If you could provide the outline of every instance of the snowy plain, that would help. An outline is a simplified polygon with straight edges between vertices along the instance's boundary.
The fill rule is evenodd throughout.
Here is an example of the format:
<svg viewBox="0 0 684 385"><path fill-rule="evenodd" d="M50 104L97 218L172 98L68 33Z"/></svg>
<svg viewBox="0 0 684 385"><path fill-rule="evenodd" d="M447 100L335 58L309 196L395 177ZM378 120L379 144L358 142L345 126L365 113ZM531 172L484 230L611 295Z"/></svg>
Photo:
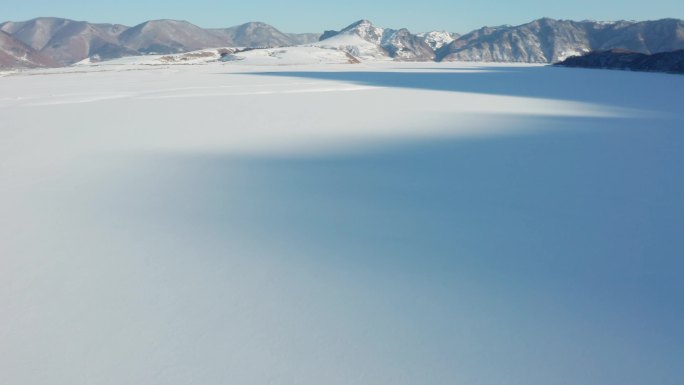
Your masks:
<svg viewBox="0 0 684 385"><path fill-rule="evenodd" d="M24 71L0 77L0 384L464 384L582 384L679 384L684 375L684 235L684 111L681 98L684 77L674 75L473 63L344 63L347 57L327 52L317 57L274 50L274 54L245 53L245 60L174 65L136 58L57 69Z"/></svg>

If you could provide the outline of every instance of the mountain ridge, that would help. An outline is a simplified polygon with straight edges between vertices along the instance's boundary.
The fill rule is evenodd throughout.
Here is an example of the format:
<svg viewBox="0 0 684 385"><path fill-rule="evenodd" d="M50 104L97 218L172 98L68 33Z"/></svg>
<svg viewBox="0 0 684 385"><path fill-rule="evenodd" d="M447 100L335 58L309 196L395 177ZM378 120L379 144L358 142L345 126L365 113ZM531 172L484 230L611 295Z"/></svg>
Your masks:
<svg viewBox="0 0 684 385"><path fill-rule="evenodd" d="M263 22L251 22L232 27L215 29L205 29L184 20L159 19L146 21L133 26L126 26L121 24L93 23L55 17L40 17L29 20L17 22L11 21L0 23L0 30L45 56L53 60L52 66L62 66L74 64L85 59L98 60L145 54L169 54L187 52L203 48L239 46L254 48L259 47L275 47L310 43L318 40L319 34L311 33L287 34ZM7 47L0 47L9 49L10 42L5 38Z"/></svg>
<svg viewBox="0 0 684 385"><path fill-rule="evenodd" d="M516 26L484 27L464 35L438 50L437 57L440 61L481 61L506 62L551 63L561 61L572 56L577 56L593 51L620 48L648 54L684 49L684 21L677 19L663 19L651 21L626 21L604 22L561 20L542 18Z"/></svg>
<svg viewBox="0 0 684 385"><path fill-rule="evenodd" d="M462 35L446 31L433 31L414 33L405 28L396 29L379 27L366 19L359 20L340 30L328 30L321 33L287 34L266 23L257 21L226 28L202 28L187 21L166 19L146 21L131 27L119 24L95 23L52 17L43 17L21 22L0 22L0 30L32 49L21 48L8 38L4 38L0 50L14 50L36 58L35 63L30 60L24 64L59 66L69 65L87 59L95 61L142 54L174 54L209 48L229 47L264 48L309 45L341 50L357 58L367 60L429 61L462 61L552 63L591 52L615 49L624 49L645 54L673 51L684 48L684 20L670 18L646 21L622 21L607 22L586 20L580 21L546 18L542 18L516 26L506 25L480 28ZM5 62L17 61L6 55Z"/></svg>

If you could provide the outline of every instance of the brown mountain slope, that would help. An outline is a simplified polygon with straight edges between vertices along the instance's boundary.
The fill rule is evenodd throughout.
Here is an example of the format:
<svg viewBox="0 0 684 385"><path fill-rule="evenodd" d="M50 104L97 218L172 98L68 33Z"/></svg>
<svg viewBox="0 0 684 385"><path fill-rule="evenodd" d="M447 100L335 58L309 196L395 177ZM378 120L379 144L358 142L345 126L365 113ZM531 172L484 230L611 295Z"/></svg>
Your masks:
<svg viewBox="0 0 684 385"><path fill-rule="evenodd" d="M5 32L0 31L0 68L25 68L46 67L55 65L54 61L13 37Z"/></svg>

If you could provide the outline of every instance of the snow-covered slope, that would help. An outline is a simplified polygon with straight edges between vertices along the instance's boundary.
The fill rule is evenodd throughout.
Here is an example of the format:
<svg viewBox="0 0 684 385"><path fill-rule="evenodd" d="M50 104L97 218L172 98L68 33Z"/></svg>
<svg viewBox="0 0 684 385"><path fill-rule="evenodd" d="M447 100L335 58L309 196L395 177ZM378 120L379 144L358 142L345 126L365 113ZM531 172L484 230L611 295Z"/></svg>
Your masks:
<svg viewBox="0 0 684 385"><path fill-rule="evenodd" d="M250 50L236 53L228 58L224 58L225 62L235 61L241 64L250 65L291 65L314 64L354 64L359 62L356 56L345 51L346 50L331 49L314 46L300 46L298 47L288 47Z"/></svg>
<svg viewBox="0 0 684 385"><path fill-rule="evenodd" d="M684 115L681 98L684 76L502 64L370 62L357 65L246 66L215 61L201 65L136 65L120 64L30 70L0 77L0 384L14 385L236 384L241 385L498 385L680 385L684 374L683 298L684 252Z"/></svg>
<svg viewBox="0 0 684 385"><path fill-rule="evenodd" d="M229 54L237 50L237 48L214 48L174 54L160 55L143 55L129 56L105 61L86 59L73 65L75 67L89 66L98 68L134 65L137 66L155 66L186 65L205 64L218 61L222 55Z"/></svg>
<svg viewBox="0 0 684 385"><path fill-rule="evenodd" d="M94 61L87 59L75 64L79 67L90 67L94 69L114 68L122 66L140 66L147 67L151 66L164 67L180 65L204 65L216 63L264 66L269 65L279 66L284 65L321 64L352 64L359 63L358 59L342 50L332 49L314 46L297 46L293 47L269 48L257 49L228 47L199 50L183 53L163 55L154 55L132 56L106 61Z"/></svg>
<svg viewBox="0 0 684 385"><path fill-rule="evenodd" d="M341 33L314 44L313 46L341 50L363 60L389 60L390 58L389 53L379 45L366 40L355 34L349 34Z"/></svg>
<svg viewBox="0 0 684 385"><path fill-rule="evenodd" d="M339 34L352 34L358 36L364 40L377 45L382 45L386 39L388 34L389 34L393 31L375 26L371 21L363 19L351 24L340 31Z"/></svg>
<svg viewBox="0 0 684 385"><path fill-rule="evenodd" d="M459 34L452 33L445 31L432 31L430 32L419 33L415 35L423 39L425 43L431 47L435 51L444 46L450 43L460 36Z"/></svg>

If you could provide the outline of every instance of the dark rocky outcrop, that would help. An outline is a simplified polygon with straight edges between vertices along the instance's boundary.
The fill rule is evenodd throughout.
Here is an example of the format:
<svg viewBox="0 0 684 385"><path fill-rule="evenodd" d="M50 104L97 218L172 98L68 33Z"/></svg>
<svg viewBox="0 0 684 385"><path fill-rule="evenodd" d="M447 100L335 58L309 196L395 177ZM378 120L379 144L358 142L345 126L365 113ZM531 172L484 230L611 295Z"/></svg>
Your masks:
<svg viewBox="0 0 684 385"><path fill-rule="evenodd" d="M636 52L615 49L615 50L600 51L592 52L582 56L571 57L557 64L558 66L571 67L613 69L637 71L664 72L684 74L684 50L679 50L671 52L665 52L649 55Z"/></svg>

